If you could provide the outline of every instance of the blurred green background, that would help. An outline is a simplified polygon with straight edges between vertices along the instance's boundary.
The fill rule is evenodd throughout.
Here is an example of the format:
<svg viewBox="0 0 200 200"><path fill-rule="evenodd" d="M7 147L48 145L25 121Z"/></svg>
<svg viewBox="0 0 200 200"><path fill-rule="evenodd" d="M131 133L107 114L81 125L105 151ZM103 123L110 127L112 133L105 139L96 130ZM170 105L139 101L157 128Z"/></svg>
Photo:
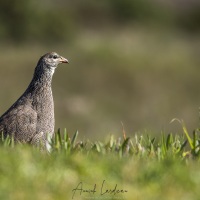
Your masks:
<svg viewBox="0 0 200 200"><path fill-rule="evenodd" d="M40 56L47 52L54 51L69 59L70 65L61 65L54 74L53 87L55 106L56 128L67 129L70 133L78 129L82 138L95 138L99 139L110 133L122 134L121 120L123 122L126 132L130 136L136 132L142 132L149 130L155 133L176 131L181 129L180 125L175 123L169 124L173 118L183 119L190 131L199 126L200 89L200 2L196 0L105 0L98 1L90 0L78 0L74 1L64 0L9 0L1 1L0 12L0 103L0 113L5 112L24 91L30 82L34 69Z"/></svg>

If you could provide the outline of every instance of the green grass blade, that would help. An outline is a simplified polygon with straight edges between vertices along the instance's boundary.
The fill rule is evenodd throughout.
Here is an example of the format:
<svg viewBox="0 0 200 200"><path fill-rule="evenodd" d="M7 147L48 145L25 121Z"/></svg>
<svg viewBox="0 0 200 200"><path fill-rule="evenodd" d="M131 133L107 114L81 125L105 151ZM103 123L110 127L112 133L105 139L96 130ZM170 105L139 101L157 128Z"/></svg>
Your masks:
<svg viewBox="0 0 200 200"><path fill-rule="evenodd" d="M125 154L123 153L128 153L129 149L129 144L130 138L129 137L125 139L122 145L122 153Z"/></svg>
<svg viewBox="0 0 200 200"><path fill-rule="evenodd" d="M71 139L71 143L72 147L75 147L75 145L78 135L78 129L73 136L72 141Z"/></svg>
<svg viewBox="0 0 200 200"><path fill-rule="evenodd" d="M166 142L166 147L168 150L173 142L173 137L171 133L169 134L168 134Z"/></svg>
<svg viewBox="0 0 200 200"><path fill-rule="evenodd" d="M183 131L189 143L191 149L194 150L194 148L193 141L189 135L189 134L185 125L183 121L180 120L175 118L176 119L174 119L170 122L178 121L182 126Z"/></svg>

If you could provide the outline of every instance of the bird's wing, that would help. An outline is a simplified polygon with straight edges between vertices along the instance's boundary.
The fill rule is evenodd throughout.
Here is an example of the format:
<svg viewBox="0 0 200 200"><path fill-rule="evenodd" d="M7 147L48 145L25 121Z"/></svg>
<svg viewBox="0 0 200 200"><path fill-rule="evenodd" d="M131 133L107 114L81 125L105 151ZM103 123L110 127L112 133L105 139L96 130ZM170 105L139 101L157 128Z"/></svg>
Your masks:
<svg viewBox="0 0 200 200"><path fill-rule="evenodd" d="M37 121L37 114L35 110L34 111L30 105L18 105L18 106L11 108L5 115L4 114L0 120L0 131L3 131L5 136L10 135L10 136L14 136L15 141L24 142L29 142L33 137L36 133Z"/></svg>

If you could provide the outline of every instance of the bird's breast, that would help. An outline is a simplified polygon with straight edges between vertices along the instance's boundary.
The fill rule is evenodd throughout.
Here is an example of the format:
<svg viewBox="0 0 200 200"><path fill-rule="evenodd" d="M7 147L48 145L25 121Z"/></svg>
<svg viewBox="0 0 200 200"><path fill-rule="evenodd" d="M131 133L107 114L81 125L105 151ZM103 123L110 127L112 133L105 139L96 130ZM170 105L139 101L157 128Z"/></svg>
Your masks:
<svg viewBox="0 0 200 200"><path fill-rule="evenodd" d="M33 109L37 112L37 125L38 129L37 132L41 132L53 134L54 130L55 119L54 118L54 104L52 92L51 88L40 88L40 90L34 92L36 94L31 96L34 97L32 101L32 105Z"/></svg>

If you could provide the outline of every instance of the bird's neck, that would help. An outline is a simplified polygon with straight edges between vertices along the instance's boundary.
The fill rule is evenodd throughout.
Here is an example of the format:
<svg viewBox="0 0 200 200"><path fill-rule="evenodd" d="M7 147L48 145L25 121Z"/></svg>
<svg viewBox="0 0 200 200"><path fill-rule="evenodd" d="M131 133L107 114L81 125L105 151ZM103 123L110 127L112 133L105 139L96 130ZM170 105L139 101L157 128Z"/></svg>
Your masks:
<svg viewBox="0 0 200 200"><path fill-rule="evenodd" d="M30 85L32 85L32 87L51 87L52 79L53 75L55 70L50 68L45 68L42 66L40 66L36 68L34 74L33 78Z"/></svg>
<svg viewBox="0 0 200 200"><path fill-rule="evenodd" d="M31 82L31 84L37 87L51 87L52 79L52 75L51 75L44 73L45 74L40 74L40 76L34 76Z"/></svg>
<svg viewBox="0 0 200 200"><path fill-rule="evenodd" d="M41 102L48 98L49 99L53 99L52 95L52 91L51 86L54 70L50 69L52 68L43 67L43 65L39 65L35 68L35 72L34 73L33 78L26 91L25 92L25 99L32 99L34 102L39 101Z"/></svg>

